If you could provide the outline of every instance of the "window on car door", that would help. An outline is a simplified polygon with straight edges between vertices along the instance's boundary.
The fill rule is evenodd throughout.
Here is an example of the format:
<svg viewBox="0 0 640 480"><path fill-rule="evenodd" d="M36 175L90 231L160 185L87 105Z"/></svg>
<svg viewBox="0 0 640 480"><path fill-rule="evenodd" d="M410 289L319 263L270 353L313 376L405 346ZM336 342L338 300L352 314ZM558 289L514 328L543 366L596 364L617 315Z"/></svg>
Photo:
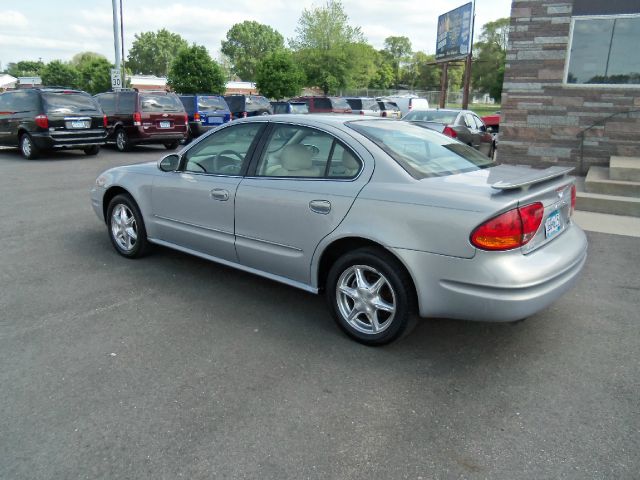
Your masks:
<svg viewBox="0 0 640 480"><path fill-rule="evenodd" d="M247 156L258 133L263 127L264 123L252 123L250 124L238 124L227 127L203 139L186 152L184 162L184 171L194 173L200 173L220 175L240 175Z"/></svg>

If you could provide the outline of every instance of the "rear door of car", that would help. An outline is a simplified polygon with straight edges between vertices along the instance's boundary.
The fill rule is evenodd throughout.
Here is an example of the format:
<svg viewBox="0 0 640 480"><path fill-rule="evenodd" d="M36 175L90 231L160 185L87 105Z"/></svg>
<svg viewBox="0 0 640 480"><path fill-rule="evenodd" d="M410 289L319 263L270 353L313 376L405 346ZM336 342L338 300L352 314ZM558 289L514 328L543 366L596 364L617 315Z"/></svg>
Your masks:
<svg viewBox="0 0 640 480"><path fill-rule="evenodd" d="M142 120L142 125L146 133L152 135L157 134L182 132L186 132L186 122L185 124L186 113L182 104L177 96L169 93L139 93L139 104Z"/></svg>
<svg viewBox="0 0 640 480"><path fill-rule="evenodd" d="M53 136L60 141L77 139L104 135L104 126L103 113L98 101L86 93L70 90L63 90L59 91L42 91L42 101L44 112L48 118L49 130Z"/></svg>
<svg viewBox="0 0 640 480"><path fill-rule="evenodd" d="M339 131L326 130L277 122L272 125L264 146L254 160L246 177L240 183L236 197L236 248L240 264L287 278L293 282L310 284L310 265L315 250L320 241L340 224L360 191L367 182L373 170L372 159L367 151L362 149L355 152L347 147ZM290 156L290 152L297 152L300 158ZM292 170L292 161L301 168Z"/></svg>
<svg viewBox="0 0 640 480"><path fill-rule="evenodd" d="M202 96L196 96L197 106L197 110L200 116L200 120L203 126L217 126L227 122L230 120L230 112L227 104L222 97L216 96Z"/></svg>

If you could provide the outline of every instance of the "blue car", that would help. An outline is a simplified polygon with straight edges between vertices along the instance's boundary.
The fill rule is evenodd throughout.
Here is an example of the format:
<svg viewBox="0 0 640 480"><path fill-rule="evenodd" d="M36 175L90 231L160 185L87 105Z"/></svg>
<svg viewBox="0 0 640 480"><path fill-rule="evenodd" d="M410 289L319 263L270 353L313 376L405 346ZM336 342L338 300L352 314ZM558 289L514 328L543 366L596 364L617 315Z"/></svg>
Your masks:
<svg viewBox="0 0 640 480"><path fill-rule="evenodd" d="M209 130L227 122L231 121L231 113L225 100L222 96L206 94L197 94L195 95L180 95L179 97L188 115L189 131L189 139L195 138L205 133Z"/></svg>

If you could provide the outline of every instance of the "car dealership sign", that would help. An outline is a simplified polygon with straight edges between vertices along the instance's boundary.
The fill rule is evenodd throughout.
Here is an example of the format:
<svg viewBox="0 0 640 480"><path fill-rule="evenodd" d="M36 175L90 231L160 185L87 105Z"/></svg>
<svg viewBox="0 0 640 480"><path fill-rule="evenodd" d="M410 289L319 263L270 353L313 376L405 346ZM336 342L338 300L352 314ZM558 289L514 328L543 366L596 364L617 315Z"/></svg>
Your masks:
<svg viewBox="0 0 640 480"><path fill-rule="evenodd" d="M438 17L438 27L436 53L436 61L447 61L464 58L470 53L472 37L473 4L470 2Z"/></svg>

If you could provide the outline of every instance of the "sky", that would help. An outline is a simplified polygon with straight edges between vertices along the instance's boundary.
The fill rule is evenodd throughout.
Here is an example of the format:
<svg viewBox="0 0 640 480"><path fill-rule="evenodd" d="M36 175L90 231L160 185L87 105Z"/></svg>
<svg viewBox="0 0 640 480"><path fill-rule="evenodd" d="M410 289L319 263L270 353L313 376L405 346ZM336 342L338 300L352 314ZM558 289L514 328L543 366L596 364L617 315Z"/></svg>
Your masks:
<svg viewBox="0 0 640 480"><path fill-rule="evenodd" d="M41 59L46 62L56 59L67 61L75 54L85 50L104 54L110 61L114 62L112 0L30 0L14 1L0 0L0 72L10 62ZM123 0L125 55L138 33L164 28L179 34L189 42L205 46L214 59L218 58L221 41L233 24L248 20L253 20L270 26L282 34L285 40L295 37L295 29L303 9L324 5L325 0L192 0L188 1L170 0ZM464 0L343 0L342 3L352 26L360 26L368 42L378 49L383 48L384 39L389 36L408 36L414 51L420 50L430 54L435 53L437 16L468 2ZM511 0L476 0L476 37L484 23L510 15Z"/></svg>

